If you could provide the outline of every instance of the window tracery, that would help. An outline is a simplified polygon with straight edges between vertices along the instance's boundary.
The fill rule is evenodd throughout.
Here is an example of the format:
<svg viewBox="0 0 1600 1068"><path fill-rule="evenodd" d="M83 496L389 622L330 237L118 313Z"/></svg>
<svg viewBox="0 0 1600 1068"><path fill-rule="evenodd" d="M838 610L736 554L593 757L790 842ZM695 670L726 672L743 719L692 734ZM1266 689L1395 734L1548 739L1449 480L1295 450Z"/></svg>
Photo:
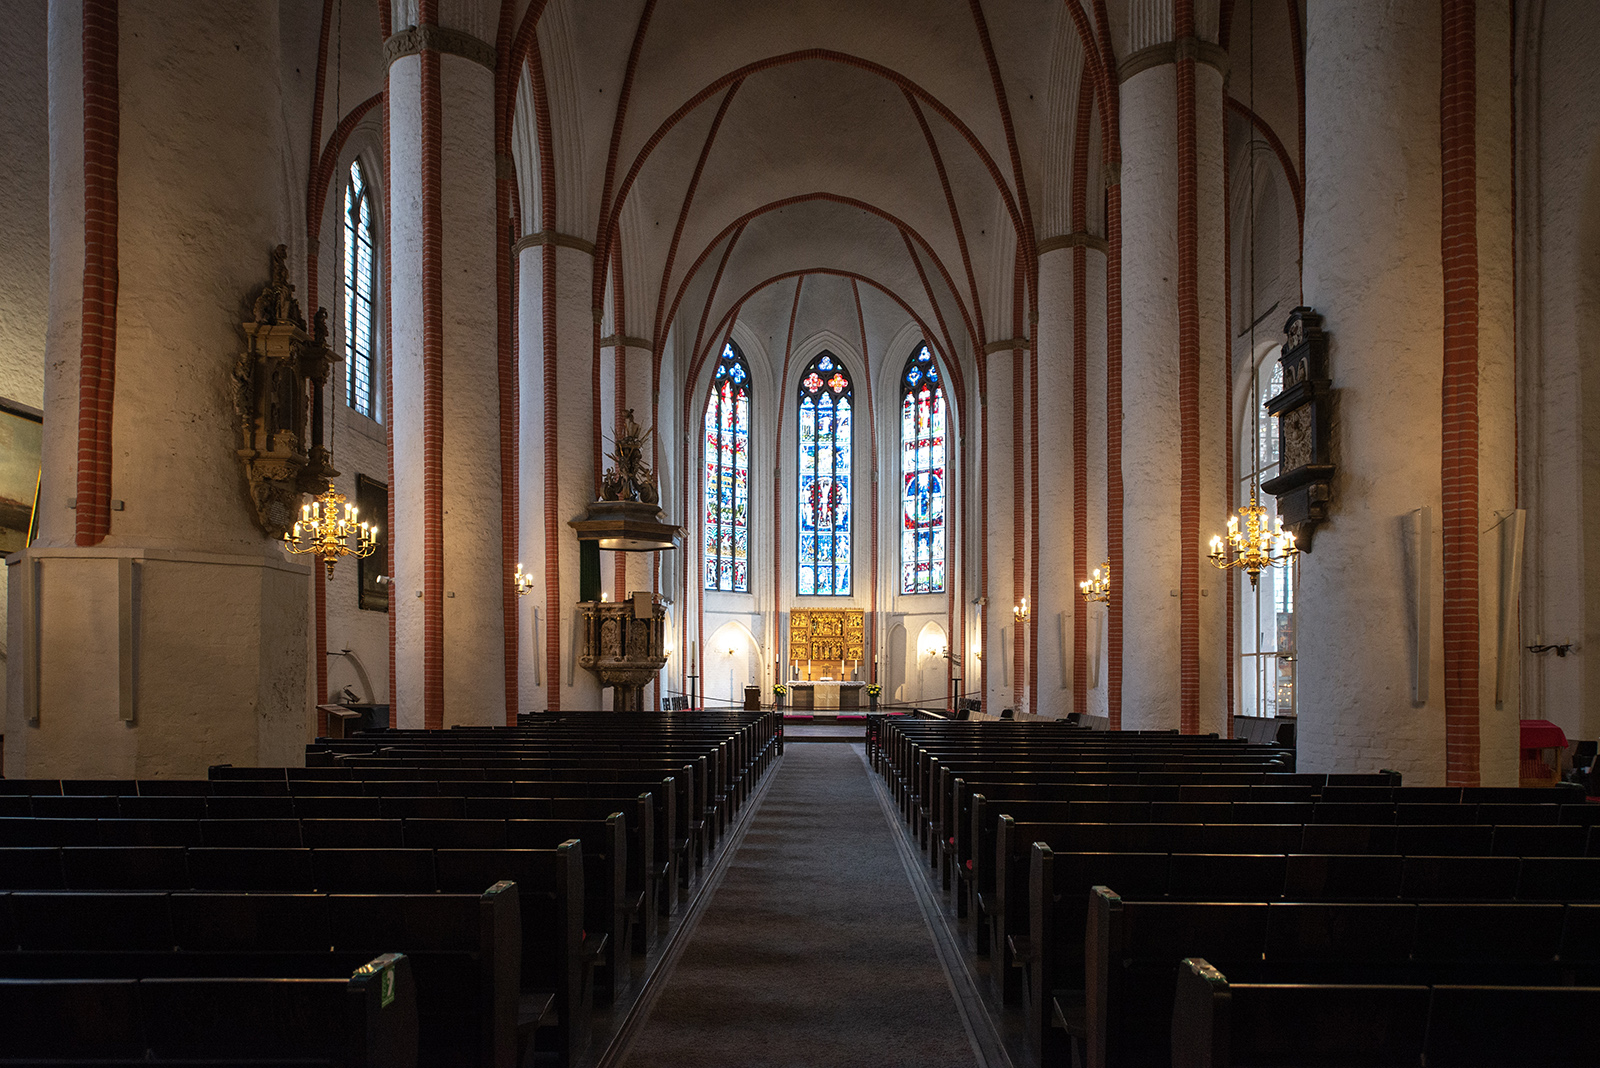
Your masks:
<svg viewBox="0 0 1600 1068"><path fill-rule="evenodd" d="M851 531L852 385L849 376L835 357L825 352L813 359L801 376L798 399L799 421L799 496L798 519L799 565L798 592L802 595L847 596L851 593Z"/></svg>
<svg viewBox="0 0 1600 1068"><path fill-rule="evenodd" d="M749 588L749 442L751 405L750 374L742 355L728 342L711 379L704 421L704 590L747 592Z"/></svg>
<svg viewBox="0 0 1600 1068"><path fill-rule="evenodd" d="M901 573L901 592L907 594L945 592L945 485L946 425L945 402L936 360L925 343L909 356L901 377L901 468L902 472Z"/></svg>
<svg viewBox="0 0 1600 1068"><path fill-rule="evenodd" d="M344 321L346 400L348 406L363 415L374 418L379 417L372 399L377 373L375 348L374 222L370 189L359 161L352 161L344 198L343 251Z"/></svg>

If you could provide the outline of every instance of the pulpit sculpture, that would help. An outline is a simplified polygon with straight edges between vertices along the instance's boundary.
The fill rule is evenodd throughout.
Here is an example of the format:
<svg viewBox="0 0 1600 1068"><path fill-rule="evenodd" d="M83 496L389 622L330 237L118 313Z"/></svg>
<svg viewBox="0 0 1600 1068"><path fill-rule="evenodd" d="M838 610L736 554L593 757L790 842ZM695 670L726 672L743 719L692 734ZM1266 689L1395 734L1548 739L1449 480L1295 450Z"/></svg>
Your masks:
<svg viewBox="0 0 1600 1068"><path fill-rule="evenodd" d="M650 592L636 592L614 602L601 600L599 550L622 552L656 552L676 548L682 528L662 522L656 476L645 458L645 447L654 431L638 425L630 408L619 419L613 451L607 454L613 464L601 477L601 500L592 503L582 518L571 521L580 542L580 610L582 637L578 663L613 689L614 711L643 711L643 688L656 678L665 664L665 609Z"/></svg>

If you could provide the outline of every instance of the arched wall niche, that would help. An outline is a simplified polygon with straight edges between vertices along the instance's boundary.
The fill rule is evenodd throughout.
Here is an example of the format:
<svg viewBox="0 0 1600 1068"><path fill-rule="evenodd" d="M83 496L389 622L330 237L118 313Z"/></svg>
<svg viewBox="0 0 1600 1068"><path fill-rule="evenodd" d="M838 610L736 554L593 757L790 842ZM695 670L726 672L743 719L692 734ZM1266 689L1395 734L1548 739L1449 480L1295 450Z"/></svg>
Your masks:
<svg viewBox="0 0 1600 1068"><path fill-rule="evenodd" d="M913 652L915 669L910 681L914 692L908 695L909 701L922 706L943 707L945 701L947 672L945 654L949 645L948 635L940 622L930 619L920 627Z"/></svg>
<svg viewBox="0 0 1600 1068"><path fill-rule="evenodd" d="M703 672L703 693L707 704L740 705L743 699L743 688L747 685L759 685L762 679L763 669L762 647L745 619L724 619L713 631L700 655Z"/></svg>
<svg viewBox="0 0 1600 1068"><path fill-rule="evenodd" d="M908 658L908 630L903 623L896 621L888 626L885 645L885 672L883 680L888 703L900 703L907 699L905 692Z"/></svg>

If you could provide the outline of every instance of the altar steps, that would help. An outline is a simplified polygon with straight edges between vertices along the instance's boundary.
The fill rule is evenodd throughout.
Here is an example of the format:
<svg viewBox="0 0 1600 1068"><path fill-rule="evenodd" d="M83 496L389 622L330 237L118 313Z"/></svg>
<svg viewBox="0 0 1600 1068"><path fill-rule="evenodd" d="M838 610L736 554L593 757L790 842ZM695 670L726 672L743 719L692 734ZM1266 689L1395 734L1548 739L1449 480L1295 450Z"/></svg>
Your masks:
<svg viewBox="0 0 1600 1068"><path fill-rule="evenodd" d="M786 716L784 727L784 739L786 743L811 742L842 742L846 743L861 742L865 741L866 721L837 720L832 713L815 714L804 713L807 719L790 719Z"/></svg>

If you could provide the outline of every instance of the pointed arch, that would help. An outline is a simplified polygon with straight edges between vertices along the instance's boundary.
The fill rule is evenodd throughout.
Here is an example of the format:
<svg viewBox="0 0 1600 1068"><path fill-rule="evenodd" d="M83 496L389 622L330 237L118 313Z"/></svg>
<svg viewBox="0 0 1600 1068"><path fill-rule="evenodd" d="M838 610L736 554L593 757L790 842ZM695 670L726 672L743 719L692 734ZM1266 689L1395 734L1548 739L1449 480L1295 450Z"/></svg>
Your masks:
<svg viewBox="0 0 1600 1068"><path fill-rule="evenodd" d="M798 398L799 499L798 504L798 593L803 596L850 596L851 575L853 384L843 363L826 350L812 359L800 376Z"/></svg>

